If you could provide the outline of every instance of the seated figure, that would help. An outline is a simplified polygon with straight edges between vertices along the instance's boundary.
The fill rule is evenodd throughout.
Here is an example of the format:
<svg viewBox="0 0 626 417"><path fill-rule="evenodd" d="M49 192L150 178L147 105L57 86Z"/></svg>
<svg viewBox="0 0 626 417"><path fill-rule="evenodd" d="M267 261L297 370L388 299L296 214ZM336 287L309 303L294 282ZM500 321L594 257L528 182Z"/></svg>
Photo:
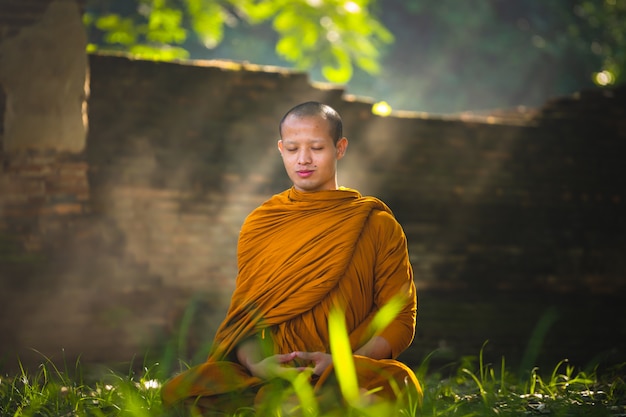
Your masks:
<svg viewBox="0 0 626 417"><path fill-rule="evenodd" d="M422 391L414 372L395 358L413 341L417 311L417 299L405 234L389 208L377 198L362 196L358 191L337 186L337 161L344 157L349 142L342 132L342 121L338 113L328 105L308 101L289 110L280 122L278 148L292 187L272 197L248 215L242 227L238 243L238 275L227 316L218 329L207 361L175 376L162 387L162 399L167 406L184 405L203 411L233 412L242 407L259 407L272 395L272 387L280 386L298 373L306 372L311 389L322 404L346 405L337 380L337 370L341 365L332 361L328 323L332 308L341 308L350 343L358 387L370 400L397 403L421 401ZM372 321L377 312L394 298L402 300L394 319L380 329L373 328Z"/></svg>

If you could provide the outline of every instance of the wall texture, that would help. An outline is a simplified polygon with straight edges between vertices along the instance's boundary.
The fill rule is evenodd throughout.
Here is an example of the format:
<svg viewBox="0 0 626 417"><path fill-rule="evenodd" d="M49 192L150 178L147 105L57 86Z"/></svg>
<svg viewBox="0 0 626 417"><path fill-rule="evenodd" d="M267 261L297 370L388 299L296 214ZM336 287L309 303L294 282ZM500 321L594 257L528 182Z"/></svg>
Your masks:
<svg viewBox="0 0 626 417"><path fill-rule="evenodd" d="M32 348L54 359L81 357L83 362L124 362L159 353L176 344L183 355L201 360L227 305L236 273L236 241L240 225L248 212L275 192L289 186L275 146L278 120L290 106L306 100L322 100L341 111L350 143L347 157L340 164L339 183L386 200L406 230L420 298L420 312L416 341L403 358L414 365L436 348L443 359L476 353L487 339L490 352L515 361L556 361L566 357L583 364L597 355L613 360L624 352L626 325L619 314L626 287L626 191L624 187L626 139L626 89L591 91L555 100L534 111L450 117L397 113L389 117L374 116L368 99L349 96L342 89L311 84L304 73L225 62L156 63L113 56L89 55L88 130L82 146L77 146L85 125L74 126L67 135L51 141L47 123L30 125L28 138L18 140L8 129L14 83L10 78L0 78L0 138L2 143L0 189L0 360L10 369L17 354L25 362L37 363L42 358ZM84 79L78 71L63 72L76 93ZM82 117L85 106L76 105L67 117ZM59 100L63 105L81 98L79 93ZM3 38L0 51L11 41Z"/></svg>
<svg viewBox="0 0 626 417"><path fill-rule="evenodd" d="M0 6L0 28L2 32L0 46L0 80L6 97L3 127L5 135L2 147L8 152L35 147L53 149L59 151L80 152L84 149L86 128L86 99L85 82L87 59L85 55L86 35L81 18L81 8L76 0L6 0Z"/></svg>

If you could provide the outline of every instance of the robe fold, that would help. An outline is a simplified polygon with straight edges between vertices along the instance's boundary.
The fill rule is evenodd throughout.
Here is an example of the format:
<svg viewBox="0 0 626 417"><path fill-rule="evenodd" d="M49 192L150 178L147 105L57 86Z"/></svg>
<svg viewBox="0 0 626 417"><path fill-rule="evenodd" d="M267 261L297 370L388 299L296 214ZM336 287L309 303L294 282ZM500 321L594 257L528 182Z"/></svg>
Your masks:
<svg viewBox="0 0 626 417"><path fill-rule="evenodd" d="M354 352L374 335L370 325L375 313L394 297L402 294L404 303L396 319L376 334L389 342L393 358L378 360L354 355L359 385L367 390L380 388L383 395L393 399L397 394L389 383L391 377L400 386L421 394L421 389L413 372L405 365L393 359L410 345L414 335L417 301L404 232L386 205L376 198L361 196L356 190L346 189L301 193L293 187L274 196L256 209L246 218L240 233L238 245L238 273L236 285L226 317L218 329L207 361L173 377L162 389L163 402L168 405L199 397L206 401L220 403L220 396L231 393L256 392L265 382L253 376L236 359L236 346L252 336L271 341L272 353L287 353L295 351L329 352L328 317L330 310L337 305L343 308L351 344ZM319 390L332 379L332 365L312 384Z"/></svg>

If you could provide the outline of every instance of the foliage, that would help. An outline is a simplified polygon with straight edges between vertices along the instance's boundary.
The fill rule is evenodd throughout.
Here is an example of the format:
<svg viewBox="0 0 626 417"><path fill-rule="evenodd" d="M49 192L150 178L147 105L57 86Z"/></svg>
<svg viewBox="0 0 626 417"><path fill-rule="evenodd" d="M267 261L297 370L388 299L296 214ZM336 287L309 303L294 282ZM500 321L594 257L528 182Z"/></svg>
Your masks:
<svg viewBox="0 0 626 417"><path fill-rule="evenodd" d="M485 361L481 352L478 357L467 357L436 370L428 371L428 357L417 373L425 388L423 405L420 411L410 410L391 411L383 405L355 408L346 415L359 416L373 415L424 416L508 416L529 415L578 416L617 416L626 414L626 382L623 378L624 364L602 373L578 371L563 361L545 376L536 368L527 376L518 377L506 370L503 358L498 369ZM117 416L140 417L181 415L174 410L164 410L158 389L163 381L164 371L159 363L143 367L141 373L129 372L125 374L109 371L90 381L83 377L83 367L79 362L71 369L59 369L49 361L44 361L33 375L24 370L17 375L0 377L0 415L17 417L28 416L87 416L110 417ZM296 410L304 405L303 414L309 416L330 416L338 414L318 412L310 387L299 380L293 381L292 388L275 397L282 400L295 391L298 403L294 405ZM261 414L244 408L232 416L288 415L291 409L285 410L284 400L265 405Z"/></svg>
<svg viewBox="0 0 626 417"><path fill-rule="evenodd" d="M601 382L597 373L578 371L561 361L546 377L542 377L538 369L534 369L525 379L509 373L505 368L504 357L498 369L483 361L482 352L478 358L462 358L460 365L452 376L445 378L438 372L430 372L422 415L437 416L453 414L463 416L479 415L483 416L510 415L603 416L621 415L626 408L624 393L625 382L616 372L610 381ZM623 394L615 395L618 391Z"/></svg>
<svg viewBox="0 0 626 417"><path fill-rule="evenodd" d="M381 0L379 12L383 23L393 31L396 41L383 52L385 76L373 79L368 75L357 72L350 84L353 93L383 98L394 108L446 113L462 111L542 105L550 98L597 87L600 80L607 85L623 83L625 79L620 69L626 67L625 0L572 0L567 2L480 0L468 2L455 2L448 0L422 0L415 2L404 0Z"/></svg>
<svg viewBox="0 0 626 417"><path fill-rule="evenodd" d="M145 368L142 376L128 375L121 375L112 371L88 385L83 379L81 363L77 362L74 369L59 369L52 361L46 360L36 373L29 373L22 368L21 373L12 377L0 377L0 415L17 417L26 416L110 416L125 415L139 417L159 415L163 412L160 401L159 388L160 384L151 375L151 369Z"/></svg>
<svg viewBox="0 0 626 417"><path fill-rule="evenodd" d="M169 60L189 57L189 53L183 46L191 33L207 48L213 48L223 41L225 27L244 23L259 24L270 21L279 37L276 46L276 53L299 68L306 69L321 63L323 75L330 81L341 83L347 82L352 76L354 65L372 75L379 72L379 47L394 40L392 34L368 12L369 0L223 0L134 0L124 4L99 0L88 0L85 23L90 31L97 31L101 36L101 43L90 43L89 50L121 50L144 58Z"/></svg>
<svg viewBox="0 0 626 417"><path fill-rule="evenodd" d="M351 363L350 348L342 310L336 307L329 316L329 331L331 335L331 347L341 391L348 400L345 407L334 405L331 409L315 395L308 381L309 373L287 374L285 384L276 384L278 388L268 393L266 402L257 409L241 408L230 417L301 415L309 417L331 417L341 415L359 417L384 415L389 416L510 416L544 414L559 416L618 416L626 414L626 381L623 377L626 364L605 368L601 374L597 368L584 371L576 369L565 361L560 362L547 375L534 368L527 373L516 376L507 369L503 357L498 368L487 361L484 355L484 344L477 357L463 357L436 370L429 370L431 360L438 352L432 352L415 371L424 388L424 400L411 399L406 407L398 409L396 404L367 402L369 393L357 392L356 383L350 367L343 365ZM170 374L173 367L171 355L181 356L168 348L160 362L146 361L138 373L132 363L126 375L112 370L89 372L79 361L71 368L65 363L61 369L46 357L35 373L31 373L22 367L18 374L0 376L0 415L18 417L55 417L62 416L89 417L152 417L199 416L193 408L187 413L177 409L165 409L160 398L160 387ZM375 335L393 319L402 305L402 299L394 299L379 310L368 331ZM186 350L177 339L173 344Z"/></svg>
<svg viewBox="0 0 626 417"><path fill-rule="evenodd" d="M450 0L367 0L363 1L319 0L142 0L121 1L88 0L86 20L92 50L122 50L154 58L232 59L268 65L293 66L307 70L313 79L344 83L350 93L388 102L389 108L439 113L541 105L549 98L568 94L585 89L624 83L626 79L626 0L569 0L564 2L481 0L462 2Z"/></svg>
<svg viewBox="0 0 626 417"><path fill-rule="evenodd" d="M602 67L594 75L594 82L600 86L626 82L626 24L626 0L605 0L601 2L587 0L579 3L575 8L575 12L588 25L594 36L591 48L594 53L602 57ZM576 35L577 27L571 27L572 35Z"/></svg>

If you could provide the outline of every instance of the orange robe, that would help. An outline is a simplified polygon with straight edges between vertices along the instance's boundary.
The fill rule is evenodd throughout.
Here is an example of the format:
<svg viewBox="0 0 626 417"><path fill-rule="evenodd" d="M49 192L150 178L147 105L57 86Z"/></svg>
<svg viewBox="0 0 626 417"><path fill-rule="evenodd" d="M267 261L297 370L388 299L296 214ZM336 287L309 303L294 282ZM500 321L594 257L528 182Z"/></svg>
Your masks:
<svg viewBox="0 0 626 417"><path fill-rule="evenodd" d="M250 374L236 359L235 350L238 344L255 334L272 340L274 353L287 353L295 351L329 352L328 317L331 308L337 304L344 306L346 325L354 352L371 337L369 325L377 310L397 294L406 295L406 303L394 321L378 334L390 343L393 359L408 347L414 336L417 300L404 232L385 204L374 197L362 197L357 191L344 188L338 190L302 193L292 188L274 196L251 213L242 226L238 246L238 277L227 316L218 329L207 361L188 370L170 380L162 389L163 401L167 406L198 397L219 404L220 396L237 392L238 403L249 394L251 398L264 382ZM354 355L359 385L366 390L382 387L383 396L394 398L393 388L389 386L389 377L395 379L399 386L422 393L413 371L394 359L375 360ZM321 389L332 377L332 366L315 382L315 389Z"/></svg>

